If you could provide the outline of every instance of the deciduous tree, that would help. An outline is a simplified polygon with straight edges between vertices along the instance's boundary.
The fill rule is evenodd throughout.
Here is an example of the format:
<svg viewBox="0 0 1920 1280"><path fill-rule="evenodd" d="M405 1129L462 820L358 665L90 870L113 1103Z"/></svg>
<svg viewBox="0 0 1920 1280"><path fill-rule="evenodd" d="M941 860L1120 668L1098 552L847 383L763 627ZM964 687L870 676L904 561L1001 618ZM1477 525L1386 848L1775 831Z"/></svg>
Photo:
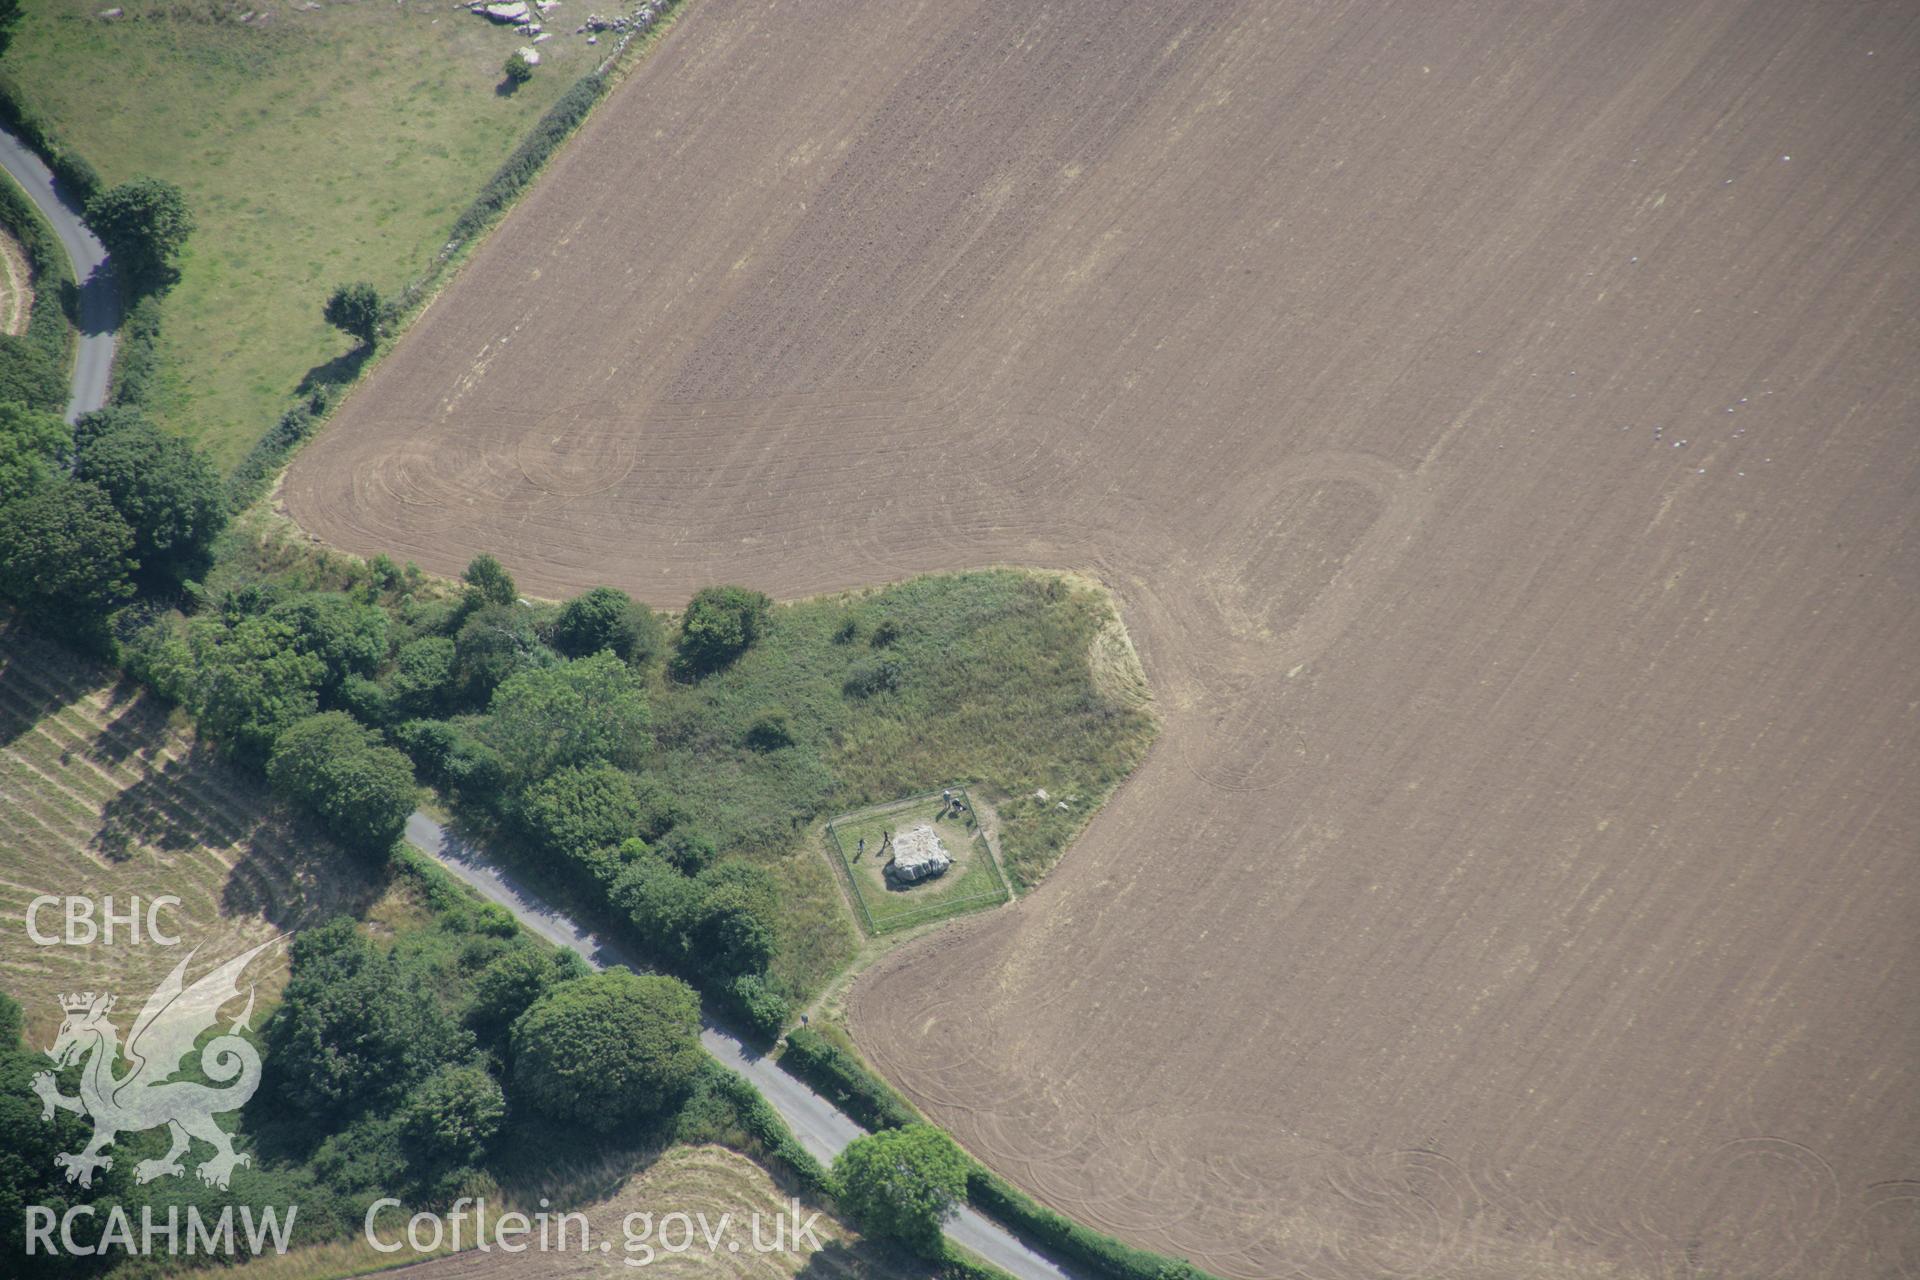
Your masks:
<svg viewBox="0 0 1920 1280"><path fill-rule="evenodd" d="M373 285L364 281L336 286L323 308L323 316L327 323L355 338L367 347L373 347L378 337L382 311L381 300Z"/></svg>
<svg viewBox="0 0 1920 1280"><path fill-rule="evenodd" d="M195 220L179 188L161 179L142 176L97 194L86 204L85 219L106 246L117 271L138 292L152 291L170 284L177 273L173 264L180 250L195 228Z"/></svg>
<svg viewBox="0 0 1920 1280"><path fill-rule="evenodd" d="M632 764L649 745L649 706L641 678L611 653L604 652L554 667L517 672L500 685L491 702L488 735L522 784L545 777L557 769L603 761Z"/></svg>
<svg viewBox="0 0 1920 1280"><path fill-rule="evenodd" d="M408 972L392 953L382 951L361 933L352 918L340 917L324 925L302 931L291 946L292 973L273 1027L272 1069L289 1104L321 1116L337 1115L370 1105L389 1104L405 1096L415 1084L445 1065L468 1057L473 1038L447 1018L422 974Z"/></svg>
<svg viewBox="0 0 1920 1280"><path fill-rule="evenodd" d="M21 404L0 401L0 506L51 484L72 448L72 431L57 414L31 409Z"/></svg>
<svg viewBox="0 0 1920 1280"><path fill-rule="evenodd" d="M513 579L494 556L482 553L472 560L462 576L470 591L479 601L500 605L511 605L517 601L517 588Z"/></svg>
<svg viewBox="0 0 1920 1280"><path fill-rule="evenodd" d="M632 665L643 665L657 657L660 649L660 625L656 614L624 593L611 587L597 587L563 605L554 627L553 642L556 649L570 657L585 657L606 648Z"/></svg>
<svg viewBox="0 0 1920 1280"><path fill-rule="evenodd" d="M418 798L411 763L403 753L380 744L378 736L341 711L314 714L289 726L278 737L268 767L268 776L276 791L312 811L333 837L349 848L384 857L399 838Z"/></svg>
<svg viewBox="0 0 1920 1280"><path fill-rule="evenodd" d="M864 1136L850 1143L834 1161L833 1171L839 1186L839 1201L865 1229L897 1240L925 1256L938 1257L942 1250L942 1227L966 1192L967 1158L943 1132L929 1125L917 1123Z"/></svg>
<svg viewBox="0 0 1920 1280"><path fill-rule="evenodd" d="M665 1108L692 1084L705 1060L699 1041L699 1002L691 989L675 979L615 969L561 984L540 997L514 1024L512 1032L515 1095L552 1119L609 1131Z"/></svg>
<svg viewBox="0 0 1920 1280"><path fill-rule="evenodd" d="M205 562L213 540L226 525L225 493L218 473L200 452L180 438L163 432L139 413L119 412L87 416L75 431L74 475L101 487L135 535L135 554L146 577L175 583L193 574Z"/></svg>
<svg viewBox="0 0 1920 1280"><path fill-rule="evenodd" d="M506 1109L505 1097L497 1081L481 1066L470 1064L445 1066L413 1088L400 1112L401 1128L415 1161L440 1169L458 1169L471 1166L482 1157L502 1126Z"/></svg>
<svg viewBox="0 0 1920 1280"><path fill-rule="evenodd" d="M134 536L105 493L92 483L59 477L0 508L0 593L48 630L89 644L106 645L106 619L131 596L130 576L139 567L134 556Z"/></svg>
<svg viewBox="0 0 1920 1280"><path fill-rule="evenodd" d="M734 661L756 641L764 629L771 610L771 600L762 593L735 586L715 586L696 592L682 618L678 652L682 664L693 673L713 671Z"/></svg>

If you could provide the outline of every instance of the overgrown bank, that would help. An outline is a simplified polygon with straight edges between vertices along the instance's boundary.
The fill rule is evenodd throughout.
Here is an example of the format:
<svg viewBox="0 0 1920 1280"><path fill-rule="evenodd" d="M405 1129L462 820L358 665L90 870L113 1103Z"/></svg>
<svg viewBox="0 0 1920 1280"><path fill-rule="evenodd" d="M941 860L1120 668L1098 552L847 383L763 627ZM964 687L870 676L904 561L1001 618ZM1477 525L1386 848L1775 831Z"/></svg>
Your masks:
<svg viewBox="0 0 1920 1280"><path fill-rule="evenodd" d="M32 279L33 299L25 334L0 334L0 402L11 402L44 412L60 412L67 404L72 335L66 312L66 300L73 287L70 267L53 230L9 176L0 172L0 224L18 241L26 258Z"/></svg>
<svg viewBox="0 0 1920 1280"><path fill-rule="evenodd" d="M920 789L927 779L971 781L988 794L1026 794L1044 785L1080 808L1006 819L1000 837L1010 863L1033 874L1049 859L1056 822L1090 813L1143 756L1154 726L1144 709L1112 705L1096 687L1087 652L1112 615L1104 597L1056 577L1001 571L922 579L872 591L781 606L738 588L703 591L680 619L666 619L607 587L557 606L524 602L501 566L481 556L457 591L379 557L366 563L241 530L182 611L160 615L129 643L133 667L236 757L265 762L277 788L321 814L341 839L379 851L399 834L416 776L435 787L464 822L582 916L612 925L652 961L697 983L738 1017L768 1035L851 959L857 939L830 866L803 837L820 816Z"/></svg>

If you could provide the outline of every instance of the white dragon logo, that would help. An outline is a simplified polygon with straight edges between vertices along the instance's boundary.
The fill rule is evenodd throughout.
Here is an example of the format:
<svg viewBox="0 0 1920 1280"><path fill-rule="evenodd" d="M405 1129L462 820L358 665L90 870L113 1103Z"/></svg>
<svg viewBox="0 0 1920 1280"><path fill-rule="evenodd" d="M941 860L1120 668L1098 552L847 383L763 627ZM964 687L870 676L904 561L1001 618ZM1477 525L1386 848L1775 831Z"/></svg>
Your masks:
<svg viewBox="0 0 1920 1280"><path fill-rule="evenodd" d="M184 1172L181 1162L195 1137L215 1147L215 1154L196 1168L199 1178L225 1190L235 1166L251 1164L251 1156L234 1152L231 1137L214 1121L214 1114L238 1109L252 1097L261 1079L261 1060L255 1047L235 1032L246 1028L254 1006L251 987L243 1013L199 1052L200 1070L219 1087L188 1080L171 1080L203 1032L215 1025L221 1007L240 994L236 979L250 962L279 938L273 939L225 963L186 987L182 981L193 952L180 962L149 998L134 1023L124 1052L130 1068L117 1078L113 1070L122 1053L116 1028L106 1019L115 997L91 992L60 998L66 1017L48 1054L61 1069L84 1059L77 1098L60 1093L53 1071L41 1071L31 1083L43 1102L43 1119L51 1120L57 1108L93 1117L96 1129L83 1151L54 1156L69 1181L90 1188L95 1169L112 1169L112 1157L101 1154L119 1134L168 1126L172 1146L162 1158L139 1161L134 1170L138 1183Z"/></svg>

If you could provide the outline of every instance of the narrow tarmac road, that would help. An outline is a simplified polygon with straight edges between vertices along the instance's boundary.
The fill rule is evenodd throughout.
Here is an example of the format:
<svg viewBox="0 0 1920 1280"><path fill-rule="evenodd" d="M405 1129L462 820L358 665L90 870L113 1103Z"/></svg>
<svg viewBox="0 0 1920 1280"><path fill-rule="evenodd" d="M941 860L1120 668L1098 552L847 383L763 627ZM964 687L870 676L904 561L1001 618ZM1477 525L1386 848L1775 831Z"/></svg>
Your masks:
<svg viewBox="0 0 1920 1280"><path fill-rule="evenodd" d="M72 264L79 291L79 339L66 418L69 422L106 404L121 312L120 299L110 268L106 249L81 220L79 201L63 189L47 165L12 133L0 128L0 164L26 194L54 230Z"/></svg>
<svg viewBox="0 0 1920 1280"><path fill-rule="evenodd" d="M635 968L615 943L592 934L542 900L475 845L464 841L418 810L408 819L405 840L425 853L483 897L508 909L527 929L557 945L573 949L597 969L622 964ZM825 1163L865 1130L772 1059L758 1053L728 1031L708 1021L702 1029L703 1046L721 1063L748 1078L785 1120L808 1151ZM971 1252L1021 1280L1077 1280L1076 1273L1028 1247L1008 1231L971 1208L963 1205L946 1229L947 1236Z"/></svg>

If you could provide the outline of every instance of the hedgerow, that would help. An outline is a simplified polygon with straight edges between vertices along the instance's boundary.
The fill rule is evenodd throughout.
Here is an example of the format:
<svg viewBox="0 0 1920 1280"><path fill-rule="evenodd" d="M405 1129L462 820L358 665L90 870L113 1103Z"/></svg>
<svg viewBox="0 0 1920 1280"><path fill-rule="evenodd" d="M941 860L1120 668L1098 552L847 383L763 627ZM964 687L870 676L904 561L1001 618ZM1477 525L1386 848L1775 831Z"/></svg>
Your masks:
<svg viewBox="0 0 1920 1280"><path fill-rule="evenodd" d="M161 361L159 346L161 311L158 297L148 295L135 303L127 314L118 333L110 401L115 406L142 408L150 407L158 393Z"/></svg>
<svg viewBox="0 0 1920 1280"><path fill-rule="evenodd" d="M25 102L15 87L4 78L0 78L0 120L46 162L55 175L77 201L84 203L105 186L104 181L88 161L62 144L44 121Z"/></svg>
<svg viewBox="0 0 1920 1280"><path fill-rule="evenodd" d="M922 1119L909 1104L853 1056L810 1028L801 1027L789 1032L780 1060L782 1066L803 1080L862 1125L873 1130L905 1126Z"/></svg>
<svg viewBox="0 0 1920 1280"><path fill-rule="evenodd" d="M257 441L227 480L228 505L232 511L241 511L263 494L274 476L292 455L293 451L318 428L332 402L330 391L322 387L313 390L282 414L276 425Z"/></svg>
<svg viewBox="0 0 1920 1280"><path fill-rule="evenodd" d="M24 335L0 335L0 395L33 408L56 412L64 408L68 397L66 376L71 337L63 296L72 288L69 264L50 226L11 180L0 179L0 222L19 242L28 262L35 294Z"/></svg>

